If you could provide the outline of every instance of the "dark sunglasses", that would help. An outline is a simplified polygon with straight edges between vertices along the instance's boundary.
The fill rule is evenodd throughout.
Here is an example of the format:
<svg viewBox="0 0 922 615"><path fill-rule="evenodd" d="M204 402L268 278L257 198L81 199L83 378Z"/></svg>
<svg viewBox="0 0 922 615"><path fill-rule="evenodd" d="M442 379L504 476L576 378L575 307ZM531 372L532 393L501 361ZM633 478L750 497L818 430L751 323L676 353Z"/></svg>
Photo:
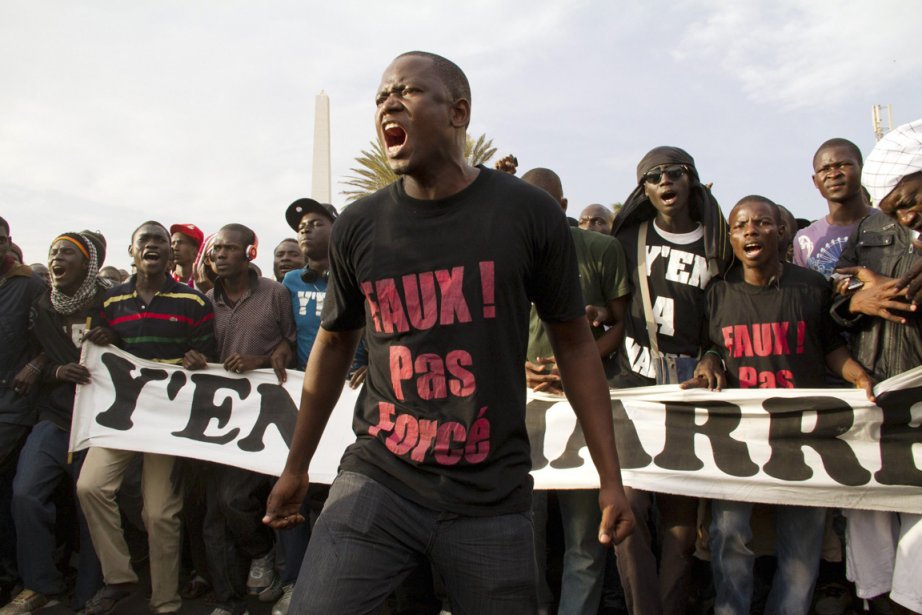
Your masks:
<svg viewBox="0 0 922 615"><path fill-rule="evenodd" d="M661 169L653 169L644 174L642 178L643 182L650 184L658 184L661 180L664 173L670 180L676 180L688 173L688 169L683 165L674 165Z"/></svg>

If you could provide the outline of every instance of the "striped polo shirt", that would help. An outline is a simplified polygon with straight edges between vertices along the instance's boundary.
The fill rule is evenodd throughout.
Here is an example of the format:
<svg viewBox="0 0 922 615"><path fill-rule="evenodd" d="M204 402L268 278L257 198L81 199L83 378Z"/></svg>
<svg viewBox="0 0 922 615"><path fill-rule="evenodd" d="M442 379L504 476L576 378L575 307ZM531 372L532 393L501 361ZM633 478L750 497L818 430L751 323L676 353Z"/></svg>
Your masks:
<svg viewBox="0 0 922 615"><path fill-rule="evenodd" d="M168 275L163 285L148 304L136 292L136 274L125 283L114 287L106 293L98 319L93 325L101 325L112 329L119 336L118 347L138 357L163 363L180 364L187 350L196 350L204 354L211 361L215 356L214 315L212 304L202 293L174 280Z"/></svg>

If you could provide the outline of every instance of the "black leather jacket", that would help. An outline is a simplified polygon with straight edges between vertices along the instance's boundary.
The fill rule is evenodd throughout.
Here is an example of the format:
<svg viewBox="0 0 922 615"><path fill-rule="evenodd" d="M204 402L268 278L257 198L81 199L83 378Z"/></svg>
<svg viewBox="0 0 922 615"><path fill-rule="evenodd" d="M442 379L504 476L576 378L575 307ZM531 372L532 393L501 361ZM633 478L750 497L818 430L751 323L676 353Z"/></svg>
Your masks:
<svg viewBox="0 0 922 615"><path fill-rule="evenodd" d="M922 364L922 314L907 312L900 313L907 318L907 324L903 325L880 318L850 313L848 309L849 295L835 299L830 313L836 322L847 329L850 335L849 343L852 355L867 371L876 383ZM899 225L891 216L879 214L869 216L862 220L851 237L838 262L838 267L864 266L879 274L893 278L899 278L907 272L913 263L922 257L915 253L911 241L913 232Z"/></svg>

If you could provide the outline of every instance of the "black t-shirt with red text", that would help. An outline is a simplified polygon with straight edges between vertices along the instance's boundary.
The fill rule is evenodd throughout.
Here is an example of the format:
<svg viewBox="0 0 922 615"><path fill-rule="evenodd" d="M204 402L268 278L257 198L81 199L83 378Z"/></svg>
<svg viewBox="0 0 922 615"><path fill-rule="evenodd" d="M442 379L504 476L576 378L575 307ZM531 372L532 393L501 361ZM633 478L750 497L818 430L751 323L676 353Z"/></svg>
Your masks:
<svg viewBox="0 0 922 615"><path fill-rule="evenodd" d="M713 280L706 290L709 318L709 335L715 350L719 351L727 369L728 386L735 388L822 388L827 386L825 372L825 355L845 344L829 314L831 303L831 289L825 278L817 272L784 262L781 279L762 288L744 282L740 265L733 267L722 280Z"/></svg>
<svg viewBox="0 0 922 615"><path fill-rule="evenodd" d="M333 226L331 245L330 276L321 325L331 331L366 328L370 368L356 407L353 426L358 438L345 452L340 468L365 474L412 501L432 509L470 515L489 515L526 511L531 504L530 449L525 423L525 389L523 367L527 345L530 302L535 304L543 320L565 321L584 316L575 252L564 213L550 195L514 177L480 167L478 178L462 191L439 201L421 201L407 197L400 181L348 207Z"/></svg>

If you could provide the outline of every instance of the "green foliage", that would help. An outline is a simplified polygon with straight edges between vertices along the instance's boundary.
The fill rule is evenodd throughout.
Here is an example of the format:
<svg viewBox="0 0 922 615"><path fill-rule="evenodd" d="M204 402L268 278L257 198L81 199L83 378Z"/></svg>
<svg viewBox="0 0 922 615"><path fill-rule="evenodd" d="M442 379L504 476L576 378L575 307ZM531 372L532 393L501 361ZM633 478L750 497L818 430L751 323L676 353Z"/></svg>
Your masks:
<svg viewBox="0 0 922 615"><path fill-rule="evenodd" d="M358 166L350 169L352 175L347 176L341 183L352 188L342 192L349 203L371 194L395 181L397 176L389 167L385 153L380 143L375 140L370 143L370 150L362 150L360 156L355 159ZM469 134L467 138L464 155L469 164L473 165L486 164L495 155L497 148L492 146L492 139L487 139L486 135L482 134L475 140Z"/></svg>

